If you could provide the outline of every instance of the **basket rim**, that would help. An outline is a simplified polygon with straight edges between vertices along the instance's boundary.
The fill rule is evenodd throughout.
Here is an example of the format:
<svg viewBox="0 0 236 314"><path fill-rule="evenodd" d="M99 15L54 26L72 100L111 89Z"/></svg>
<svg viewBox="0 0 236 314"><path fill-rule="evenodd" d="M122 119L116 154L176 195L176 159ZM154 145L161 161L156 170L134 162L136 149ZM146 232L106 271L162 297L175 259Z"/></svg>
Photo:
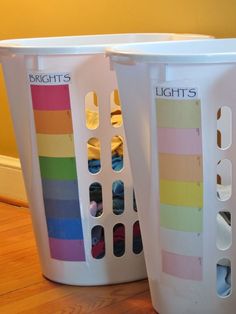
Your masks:
<svg viewBox="0 0 236 314"><path fill-rule="evenodd" d="M49 37L28 38L0 40L0 56L13 55L11 54L30 55L49 55L72 54L88 54L105 53L106 49L115 45L129 43L163 41L171 40L205 38L209 38L209 35L192 34L162 33L119 33L115 34L105 34L89 35L71 36Z"/></svg>

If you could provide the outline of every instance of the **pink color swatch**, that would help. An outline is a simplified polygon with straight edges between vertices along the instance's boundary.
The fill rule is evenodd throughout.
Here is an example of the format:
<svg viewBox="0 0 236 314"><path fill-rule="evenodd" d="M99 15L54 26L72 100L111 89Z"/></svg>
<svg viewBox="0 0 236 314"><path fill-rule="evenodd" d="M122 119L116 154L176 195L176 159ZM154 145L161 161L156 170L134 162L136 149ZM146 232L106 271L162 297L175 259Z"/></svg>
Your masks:
<svg viewBox="0 0 236 314"><path fill-rule="evenodd" d="M177 154L186 155L201 155L202 149L201 134L199 133L199 129L187 129L165 128L158 128L158 145L160 153Z"/></svg>
<svg viewBox="0 0 236 314"><path fill-rule="evenodd" d="M69 86L67 85L31 85L31 87L32 101L34 110L68 110L70 109L70 105Z"/></svg>
<svg viewBox="0 0 236 314"><path fill-rule="evenodd" d="M202 280L202 257L180 255L162 250L162 271L170 275L183 279L198 281Z"/></svg>
<svg viewBox="0 0 236 314"><path fill-rule="evenodd" d="M68 240L53 238L49 238L49 243L50 247L51 257L55 259L67 261L85 261L84 242L83 240Z"/></svg>

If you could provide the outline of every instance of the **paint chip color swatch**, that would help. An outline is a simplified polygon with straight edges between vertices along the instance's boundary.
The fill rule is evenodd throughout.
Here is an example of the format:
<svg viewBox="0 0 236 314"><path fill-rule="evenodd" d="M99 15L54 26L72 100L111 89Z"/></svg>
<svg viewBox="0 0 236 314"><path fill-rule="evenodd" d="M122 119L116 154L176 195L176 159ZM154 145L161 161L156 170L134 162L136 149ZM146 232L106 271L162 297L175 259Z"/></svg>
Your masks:
<svg viewBox="0 0 236 314"><path fill-rule="evenodd" d="M79 197L75 154L74 149L73 130L70 103L69 85L31 85L32 106L33 105L38 152L44 202L45 214L48 232L50 252L52 258L64 261L85 261L85 253L83 235L83 230Z"/></svg>
<svg viewBox="0 0 236 314"><path fill-rule="evenodd" d="M163 99L159 98L156 100L157 108L157 119L158 127L163 128L200 128L201 126L200 101L197 99L192 100L186 99L182 100L170 99Z"/></svg>
<svg viewBox="0 0 236 314"><path fill-rule="evenodd" d="M202 174L202 160L201 156L197 155L181 155L169 154L159 153L159 157L160 179L167 180L179 181L188 182L202 182L203 179Z"/></svg>
<svg viewBox="0 0 236 314"><path fill-rule="evenodd" d="M203 226L203 213L201 208L194 208L182 206L175 206L163 204L160 204L160 222L161 226L166 228L180 231L191 232L195 232L197 233L202 232Z"/></svg>
<svg viewBox="0 0 236 314"><path fill-rule="evenodd" d="M70 110L52 111L34 110L34 115L36 132L39 134L53 134L57 135L62 134L72 134L73 132L72 121L71 112Z"/></svg>
<svg viewBox="0 0 236 314"><path fill-rule="evenodd" d="M203 187L202 183L192 182L181 182L164 180L160 180L160 200L162 204L166 204L180 206L185 206L189 207L202 208L203 204Z"/></svg>
<svg viewBox="0 0 236 314"><path fill-rule="evenodd" d="M38 110L70 110L70 106L69 85L31 85L31 93L32 97L33 109Z"/></svg>
<svg viewBox="0 0 236 314"><path fill-rule="evenodd" d="M167 245L172 252L162 249L162 272L181 279L198 281L202 280L202 239L201 235L203 228L203 176L202 153L201 114L201 104L199 99L170 99L156 98L157 130L157 140L159 156L159 170L160 214L161 237L160 242ZM171 235L174 235L175 242L178 247L172 247ZM188 256L189 251L194 255L194 251L198 256ZM186 242L182 242L185 238Z"/></svg>
<svg viewBox="0 0 236 314"><path fill-rule="evenodd" d="M163 272L176 277L187 280L200 281L202 280L202 259L201 257L193 256L189 256L177 254L169 252L163 250L162 253L162 268Z"/></svg>

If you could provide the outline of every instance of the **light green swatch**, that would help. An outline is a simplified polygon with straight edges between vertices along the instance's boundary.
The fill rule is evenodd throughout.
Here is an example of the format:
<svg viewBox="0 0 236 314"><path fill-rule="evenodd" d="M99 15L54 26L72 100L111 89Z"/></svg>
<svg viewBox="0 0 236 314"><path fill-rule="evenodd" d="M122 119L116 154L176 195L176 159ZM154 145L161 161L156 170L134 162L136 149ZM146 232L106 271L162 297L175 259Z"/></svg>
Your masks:
<svg viewBox="0 0 236 314"><path fill-rule="evenodd" d="M178 231L191 232L198 232L196 233L202 232L203 216L203 212L202 208L195 208L180 206L176 206L161 204L160 207L160 223L162 227Z"/></svg>
<svg viewBox="0 0 236 314"><path fill-rule="evenodd" d="M192 100L187 100L189 99L184 100L166 99L156 98L157 112L157 126L161 128L201 128L201 119L200 100L196 99Z"/></svg>

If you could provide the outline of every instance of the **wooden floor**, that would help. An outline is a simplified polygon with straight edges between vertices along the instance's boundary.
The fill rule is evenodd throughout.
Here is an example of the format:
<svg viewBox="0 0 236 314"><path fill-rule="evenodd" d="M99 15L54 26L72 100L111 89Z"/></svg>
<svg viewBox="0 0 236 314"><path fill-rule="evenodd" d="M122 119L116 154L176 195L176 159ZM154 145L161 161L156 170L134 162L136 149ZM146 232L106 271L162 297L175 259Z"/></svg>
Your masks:
<svg viewBox="0 0 236 314"><path fill-rule="evenodd" d="M156 313L152 308L147 280L144 280L132 283L108 286L92 287L79 287L62 285L51 282L44 278L41 273L28 209L10 205L0 202L0 314L10 314L17 313L32 314L36 313L45 314L93 313L100 314L152 314Z"/></svg>

